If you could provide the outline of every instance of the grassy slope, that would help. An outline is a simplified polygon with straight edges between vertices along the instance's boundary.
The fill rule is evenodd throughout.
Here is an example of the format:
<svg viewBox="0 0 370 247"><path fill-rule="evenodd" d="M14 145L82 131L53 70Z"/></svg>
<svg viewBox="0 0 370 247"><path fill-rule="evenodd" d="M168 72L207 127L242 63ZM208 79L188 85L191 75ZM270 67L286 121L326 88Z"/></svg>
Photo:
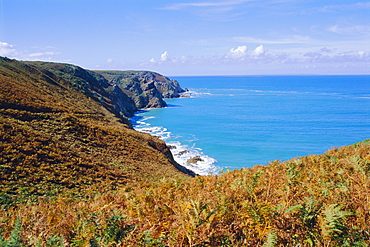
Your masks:
<svg viewBox="0 0 370 247"><path fill-rule="evenodd" d="M6 107L1 103L2 128L1 161L3 176L7 176L6 182L2 181L2 196L17 196L34 191L41 194L51 190L43 186L50 186L72 194L68 195L54 191L55 197L42 196L36 204L31 202L1 211L0 226L3 232L0 242L1 246L29 245L34 246L114 246L368 246L370 242L370 190L370 140L350 146L332 149L321 155L313 155L282 162L275 161L266 166L259 166L227 172L219 176L201 176L191 179L174 172L165 156L149 147L147 142L162 146L152 138L125 128L97 104L69 88L61 82L54 89L42 90L29 85L23 89L33 92L40 90L40 96L31 100L32 94L23 94L18 85L23 79L10 79L2 70L0 80L13 85L5 90L5 84L0 87L1 99L8 97L10 103ZM54 95L57 90L63 90L63 100ZM53 108L43 103L55 100ZM143 156L132 151L142 149ZM78 193L83 188L84 196ZM129 183L133 180L141 181L136 183ZM157 169L159 164L165 169Z"/></svg>
<svg viewBox="0 0 370 247"><path fill-rule="evenodd" d="M70 83L37 65L29 65L16 61L2 59L0 69L0 170L1 174L0 191L0 199L2 203L11 205L13 202L41 195L54 195L64 192L81 194L81 191L95 189L101 191L113 189L129 182L144 182L148 180L156 180L166 176L185 177L173 167L170 159L166 156L169 152L164 142L150 136L142 134L130 129L112 114L102 107L100 103L86 96L81 92L72 87Z"/></svg>

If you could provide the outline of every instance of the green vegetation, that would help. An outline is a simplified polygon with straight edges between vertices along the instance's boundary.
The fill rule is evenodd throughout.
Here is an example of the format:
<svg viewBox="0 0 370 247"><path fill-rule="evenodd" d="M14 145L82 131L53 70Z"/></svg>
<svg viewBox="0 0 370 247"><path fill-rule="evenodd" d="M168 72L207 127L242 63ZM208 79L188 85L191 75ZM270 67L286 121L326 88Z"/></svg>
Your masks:
<svg viewBox="0 0 370 247"><path fill-rule="evenodd" d="M129 128L97 101L88 96L65 79L37 64L28 64L0 58L0 198L1 202L0 221L0 246L213 246L370 246L370 180L370 140L349 146L332 149L321 155L313 155L297 158L284 162L275 161L266 166L258 166L231 171L219 175L190 177L179 172L174 168L169 151L163 142L151 136L139 133Z"/></svg>

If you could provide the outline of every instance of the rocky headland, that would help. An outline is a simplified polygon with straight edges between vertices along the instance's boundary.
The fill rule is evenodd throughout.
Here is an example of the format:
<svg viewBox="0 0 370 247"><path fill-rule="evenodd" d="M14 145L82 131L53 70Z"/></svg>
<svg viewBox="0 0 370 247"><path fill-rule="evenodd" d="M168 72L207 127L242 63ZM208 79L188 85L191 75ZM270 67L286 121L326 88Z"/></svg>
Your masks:
<svg viewBox="0 0 370 247"><path fill-rule="evenodd" d="M166 107L167 105L163 98L175 98L180 96L185 90L181 88L178 82L167 77L154 72L146 71L93 71L81 68L81 67L69 64L42 62L27 62L27 64L34 66L40 66L59 76L68 80L73 87L82 91L86 96L91 97L101 102L102 105L123 119L127 123L127 118L132 117L135 112L141 109Z"/></svg>
<svg viewBox="0 0 370 247"><path fill-rule="evenodd" d="M0 196L6 204L25 195L44 195L54 190L62 191L69 190L81 191L89 188L94 179L94 184L104 190L111 186L116 187L124 184L169 176L196 176L193 172L176 163L169 148L161 139L133 130L129 118L140 109L166 106L163 97L178 97L183 90L177 82L154 72L142 71L93 71L69 64L42 62L26 62L0 57L0 157L1 169Z"/></svg>

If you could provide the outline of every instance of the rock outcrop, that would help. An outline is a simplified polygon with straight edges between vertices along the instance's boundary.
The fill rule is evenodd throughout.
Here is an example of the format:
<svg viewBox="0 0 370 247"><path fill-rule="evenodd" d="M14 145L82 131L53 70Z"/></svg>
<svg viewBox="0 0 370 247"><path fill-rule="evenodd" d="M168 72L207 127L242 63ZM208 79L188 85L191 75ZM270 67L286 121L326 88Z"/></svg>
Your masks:
<svg viewBox="0 0 370 247"><path fill-rule="evenodd" d="M189 165L193 164L193 165L197 164L198 161L203 162L201 161L205 161L199 156L194 156L196 157L193 157L187 160L187 164Z"/></svg>
<svg viewBox="0 0 370 247"><path fill-rule="evenodd" d="M185 92L185 90L181 88L178 82L169 78L154 72L146 71L95 71L104 76L108 80L110 84L116 85L124 92L132 98L135 104L138 109L149 108L155 108L168 106L162 98L173 98L180 97L180 93Z"/></svg>
<svg viewBox="0 0 370 247"><path fill-rule="evenodd" d="M93 71L87 70L75 65L67 64L43 62L27 62L27 64L40 66L47 71L52 77L56 75L70 82L73 87L79 90L87 96L101 103L106 108L117 116L121 118L126 124L130 125L128 118L133 116L135 112L141 109L166 107L167 105L163 98L170 98L179 97L184 90L180 87L179 83L155 72L143 71Z"/></svg>

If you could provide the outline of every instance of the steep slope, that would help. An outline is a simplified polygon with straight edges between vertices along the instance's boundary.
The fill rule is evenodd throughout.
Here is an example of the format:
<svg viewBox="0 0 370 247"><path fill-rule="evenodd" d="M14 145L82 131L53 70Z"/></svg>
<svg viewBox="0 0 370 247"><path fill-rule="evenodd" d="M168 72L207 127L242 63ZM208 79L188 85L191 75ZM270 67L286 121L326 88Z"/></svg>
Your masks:
<svg viewBox="0 0 370 247"><path fill-rule="evenodd" d="M123 110L114 103L120 99L123 105L133 103L129 97L121 99L118 94L109 94L116 90L101 76L71 65L55 64L26 63L0 57L0 199L3 205L10 205L14 202L40 195L54 195L64 192L80 194L83 190L111 190L128 183L156 180L166 177L186 177L183 173L179 172L170 152L165 143L157 138L132 130ZM65 70L73 68L74 76L69 78ZM133 109L126 109L130 114Z"/></svg>
<svg viewBox="0 0 370 247"><path fill-rule="evenodd" d="M162 98L172 98L179 97L180 93L184 92L184 91L176 80L172 80L164 76L154 72L144 71L95 71L102 75L109 80L110 83L116 85L123 91L129 95L134 101L137 108L151 108L164 107L167 105Z"/></svg>
<svg viewBox="0 0 370 247"><path fill-rule="evenodd" d="M138 110L131 98L124 93L117 87L111 84L101 75L74 65L66 64L43 62L28 62L28 64L40 66L66 80L75 88L89 97L98 101L106 108L128 123L127 117L129 117Z"/></svg>

